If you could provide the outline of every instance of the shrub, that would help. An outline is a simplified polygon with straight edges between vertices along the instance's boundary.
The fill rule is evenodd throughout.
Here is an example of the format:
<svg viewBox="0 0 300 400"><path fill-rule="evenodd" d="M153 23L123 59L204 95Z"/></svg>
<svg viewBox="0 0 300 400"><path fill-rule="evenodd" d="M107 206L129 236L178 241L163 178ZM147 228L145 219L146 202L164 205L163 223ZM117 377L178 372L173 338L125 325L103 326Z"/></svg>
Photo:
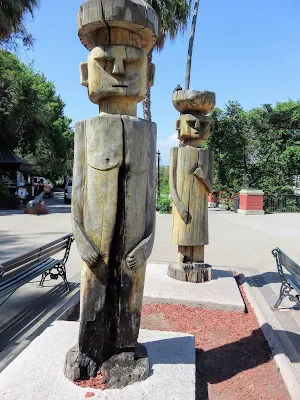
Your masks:
<svg viewBox="0 0 300 400"><path fill-rule="evenodd" d="M9 190L2 180L0 178L0 209L8 209L12 201L12 197L9 191Z"/></svg>
<svg viewBox="0 0 300 400"><path fill-rule="evenodd" d="M172 211L172 200L168 197L170 196L160 196L158 199L157 203L158 203L159 212L165 214L170 214Z"/></svg>

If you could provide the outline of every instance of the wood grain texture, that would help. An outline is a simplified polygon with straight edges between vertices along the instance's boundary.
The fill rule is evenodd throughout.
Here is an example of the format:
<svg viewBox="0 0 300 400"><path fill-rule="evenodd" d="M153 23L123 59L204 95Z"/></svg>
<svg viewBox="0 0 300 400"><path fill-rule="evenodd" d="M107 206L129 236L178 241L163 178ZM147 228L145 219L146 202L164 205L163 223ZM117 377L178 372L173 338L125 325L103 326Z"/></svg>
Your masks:
<svg viewBox="0 0 300 400"><path fill-rule="evenodd" d="M155 211L155 158L156 124L126 115L102 115L76 125L76 137L73 193L73 221L75 237L83 261L82 274L80 323L79 350L98 365L121 349L134 347L138 336L143 293L146 261L151 252L154 239ZM86 254L88 244L100 254L95 264L88 264ZM71 374L72 368L67 368Z"/></svg>
<svg viewBox="0 0 300 400"><path fill-rule="evenodd" d="M212 156L209 150L195 148L190 146L171 148L170 169L170 186L172 198L174 203L173 208L173 230L172 235L173 243L182 246L196 246L208 244L208 218L207 195L210 190L207 183L212 180ZM196 175L200 167L203 172L203 179ZM182 209L186 210L186 215L182 213Z"/></svg>
<svg viewBox="0 0 300 400"><path fill-rule="evenodd" d="M95 46L108 43L103 42L103 37L98 35L99 30L108 30L114 27L122 28L139 35L142 41L141 47L148 52L155 44L158 32L158 19L153 9L149 4L142 0L113 0L109 1L101 0L86 0L80 8L77 18L77 24L79 37L82 43L91 51Z"/></svg>

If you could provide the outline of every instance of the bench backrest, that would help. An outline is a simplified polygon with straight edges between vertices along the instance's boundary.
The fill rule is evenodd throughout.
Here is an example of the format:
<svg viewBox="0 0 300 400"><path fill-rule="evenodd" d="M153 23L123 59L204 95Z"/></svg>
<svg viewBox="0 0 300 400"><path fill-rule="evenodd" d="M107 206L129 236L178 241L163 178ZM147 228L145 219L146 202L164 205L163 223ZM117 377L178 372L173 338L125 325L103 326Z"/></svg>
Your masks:
<svg viewBox="0 0 300 400"><path fill-rule="evenodd" d="M300 284L300 266L296 263L282 251L278 248L275 248L275 249L271 251L275 258L276 256L277 266L280 265L288 271L292 276L296 278L296 279Z"/></svg>
<svg viewBox="0 0 300 400"><path fill-rule="evenodd" d="M7 261L3 263L0 267L0 279L7 279L12 276L25 270L39 263L48 259L53 255L65 249L69 248L71 243L73 240L73 234L68 234L56 240L15 258Z"/></svg>

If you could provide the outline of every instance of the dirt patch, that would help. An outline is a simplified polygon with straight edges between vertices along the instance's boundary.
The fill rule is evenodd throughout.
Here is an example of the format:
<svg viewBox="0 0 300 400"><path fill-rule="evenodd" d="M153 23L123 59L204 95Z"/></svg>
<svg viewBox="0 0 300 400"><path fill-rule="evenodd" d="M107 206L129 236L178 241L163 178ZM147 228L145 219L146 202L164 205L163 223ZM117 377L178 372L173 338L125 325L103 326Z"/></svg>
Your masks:
<svg viewBox="0 0 300 400"><path fill-rule="evenodd" d="M224 400L238 400L242 399L253 400L286 400L290 398L288 394L264 336L259 326L254 313L241 288L242 293L247 306L248 313L241 313L226 311L210 310L179 305L157 304L147 304L143 306L143 312L141 328L182 332L195 335L196 343L196 375L197 399Z"/></svg>

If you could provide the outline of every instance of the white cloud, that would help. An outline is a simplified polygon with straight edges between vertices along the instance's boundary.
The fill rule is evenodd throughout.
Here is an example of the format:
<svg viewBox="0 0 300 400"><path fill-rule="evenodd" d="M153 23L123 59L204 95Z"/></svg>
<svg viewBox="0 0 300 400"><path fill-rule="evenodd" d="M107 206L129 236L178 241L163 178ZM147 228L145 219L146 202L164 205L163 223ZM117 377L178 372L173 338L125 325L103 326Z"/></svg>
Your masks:
<svg viewBox="0 0 300 400"><path fill-rule="evenodd" d="M174 133L165 140L158 140L157 145L157 151L158 149L161 153L162 160L164 165L169 165L170 149L173 147L178 147L179 143L179 141L177 137L177 133Z"/></svg>

